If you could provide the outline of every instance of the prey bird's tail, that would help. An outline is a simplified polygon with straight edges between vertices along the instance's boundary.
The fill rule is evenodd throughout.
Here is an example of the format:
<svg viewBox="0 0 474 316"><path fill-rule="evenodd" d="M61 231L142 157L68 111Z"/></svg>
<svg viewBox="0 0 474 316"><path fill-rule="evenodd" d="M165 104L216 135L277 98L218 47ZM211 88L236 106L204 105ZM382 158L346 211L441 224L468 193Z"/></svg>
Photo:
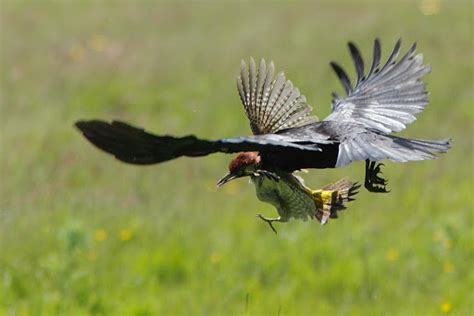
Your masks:
<svg viewBox="0 0 474 316"><path fill-rule="evenodd" d="M358 192L360 184L351 182L346 179L342 179L334 183L327 185L318 190L312 191L312 194L316 204L317 208L316 218L323 224L325 224L329 218L338 218L337 212L346 209L344 203L347 202L353 201L355 196Z"/></svg>

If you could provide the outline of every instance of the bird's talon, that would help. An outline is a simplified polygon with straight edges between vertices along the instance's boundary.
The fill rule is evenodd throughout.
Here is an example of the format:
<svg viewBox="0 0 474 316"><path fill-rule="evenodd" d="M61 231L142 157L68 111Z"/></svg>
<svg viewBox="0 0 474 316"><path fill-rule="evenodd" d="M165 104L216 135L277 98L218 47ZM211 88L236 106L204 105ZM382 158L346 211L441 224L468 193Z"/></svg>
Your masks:
<svg viewBox="0 0 474 316"><path fill-rule="evenodd" d="M277 183L280 179L280 177L276 174L272 172L265 170L257 170L257 174L268 177L271 180L277 181Z"/></svg>
<svg viewBox="0 0 474 316"><path fill-rule="evenodd" d="M382 167L385 166L382 162L377 164L373 161L366 161L366 173L365 186L369 192L373 192L384 193L390 192L386 188L388 181L381 177L383 173L381 170Z"/></svg>
<svg viewBox="0 0 474 316"><path fill-rule="evenodd" d="M279 221L279 218L275 219L270 219L265 217L261 214L257 214L255 215L264 221L267 222L270 227L275 234L277 234L277 230L274 227L272 223L272 222L277 221Z"/></svg>
<svg viewBox="0 0 474 316"><path fill-rule="evenodd" d="M377 165L376 165L374 169L373 168L373 172L375 175L379 174L383 174L382 170L381 172L381 167L385 165L381 163Z"/></svg>
<svg viewBox="0 0 474 316"><path fill-rule="evenodd" d="M387 180L384 179L376 176L376 178L375 176L372 182L375 184L382 185L386 185L388 183Z"/></svg>

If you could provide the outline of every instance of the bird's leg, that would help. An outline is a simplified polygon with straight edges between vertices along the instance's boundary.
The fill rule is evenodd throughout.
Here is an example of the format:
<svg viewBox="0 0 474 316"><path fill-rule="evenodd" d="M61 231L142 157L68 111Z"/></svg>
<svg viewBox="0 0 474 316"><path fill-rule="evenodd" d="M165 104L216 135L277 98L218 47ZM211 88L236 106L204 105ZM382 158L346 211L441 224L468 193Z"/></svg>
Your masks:
<svg viewBox="0 0 474 316"><path fill-rule="evenodd" d="M258 217L269 224L270 228L272 229L275 234L277 234L277 230L274 227L272 223L275 222L279 222L281 221L281 217L280 216L276 218L268 218L260 214L255 215Z"/></svg>
<svg viewBox="0 0 474 316"><path fill-rule="evenodd" d="M386 188L388 181L378 175L382 174L381 167L385 165L379 162L377 165L375 161L366 160L365 188L370 192L385 193L390 192Z"/></svg>
<svg viewBox="0 0 474 316"><path fill-rule="evenodd" d="M269 178L271 180L273 180L278 182L280 179L280 175L279 177L276 173L266 170L258 169L260 170L256 170L255 173L258 176L265 176Z"/></svg>

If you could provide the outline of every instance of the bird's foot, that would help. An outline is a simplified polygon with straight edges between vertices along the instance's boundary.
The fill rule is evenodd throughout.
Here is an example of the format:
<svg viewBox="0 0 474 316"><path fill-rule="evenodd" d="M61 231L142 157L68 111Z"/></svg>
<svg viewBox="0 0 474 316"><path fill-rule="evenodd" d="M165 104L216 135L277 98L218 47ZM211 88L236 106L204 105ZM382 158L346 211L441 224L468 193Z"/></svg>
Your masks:
<svg viewBox="0 0 474 316"><path fill-rule="evenodd" d="M275 173L267 170L263 170L261 169L256 171L255 170L255 175L258 176L265 176L271 180L278 182L280 180L280 176L279 176Z"/></svg>
<svg viewBox="0 0 474 316"><path fill-rule="evenodd" d="M269 224L270 228L272 229L275 234L277 234L277 230L274 227L272 223L281 221L281 217L273 218L268 218L264 216L261 214L257 214L256 216Z"/></svg>
<svg viewBox="0 0 474 316"><path fill-rule="evenodd" d="M383 174L380 168L385 165L382 163L375 164L377 162L373 161L366 160L366 164L365 187L368 191L372 192L381 193L387 193L391 191L386 188L388 182L387 180L379 176L379 174Z"/></svg>

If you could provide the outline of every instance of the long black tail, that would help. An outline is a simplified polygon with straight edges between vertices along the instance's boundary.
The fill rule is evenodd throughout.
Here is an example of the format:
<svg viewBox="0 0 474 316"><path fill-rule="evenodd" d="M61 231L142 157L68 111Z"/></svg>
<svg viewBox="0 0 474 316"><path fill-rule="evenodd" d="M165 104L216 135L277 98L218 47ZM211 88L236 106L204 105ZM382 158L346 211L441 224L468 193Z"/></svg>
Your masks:
<svg viewBox="0 0 474 316"><path fill-rule="evenodd" d="M249 151L256 151L260 152L269 151L284 155L288 155L301 152L312 152L321 150L316 145L306 146L290 142L277 135L266 135L244 136L212 140L200 139L193 135L178 137L166 135L154 135L141 128L134 127L126 123L118 121L109 122L98 120L77 121L75 125L89 141L102 150L113 155L118 159L124 162L143 165L158 163L184 156L193 157L204 156L216 152L231 153Z"/></svg>

